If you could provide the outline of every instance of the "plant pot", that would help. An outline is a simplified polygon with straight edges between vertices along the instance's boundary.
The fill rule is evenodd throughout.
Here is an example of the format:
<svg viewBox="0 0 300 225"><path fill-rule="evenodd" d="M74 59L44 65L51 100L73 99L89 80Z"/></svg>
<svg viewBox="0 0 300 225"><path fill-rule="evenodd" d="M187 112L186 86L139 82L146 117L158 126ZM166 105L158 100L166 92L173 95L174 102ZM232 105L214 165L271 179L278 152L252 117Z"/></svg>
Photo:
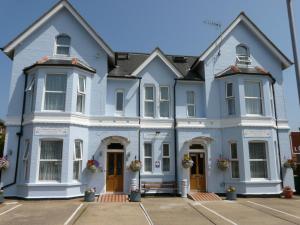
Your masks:
<svg viewBox="0 0 300 225"><path fill-rule="evenodd" d="M131 191L130 198L130 202L140 202L141 200L141 192L140 191L136 192L138 191Z"/></svg>
<svg viewBox="0 0 300 225"><path fill-rule="evenodd" d="M289 199L293 197L293 190L283 190L283 194L284 198L285 198Z"/></svg>
<svg viewBox="0 0 300 225"><path fill-rule="evenodd" d="M182 166L187 169L192 167L194 163L192 160L183 160L182 162Z"/></svg>
<svg viewBox="0 0 300 225"><path fill-rule="evenodd" d="M3 193L0 193L0 204L4 202L4 197Z"/></svg>
<svg viewBox="0 0 300 225"><path fill-rule="evenodd" d="M236 192L226 192L226 200L236 200L237 196Z"/></svg>
<svg viewBox="0 0 300 225"><path fill-rule="evenodd" d="M87 202L94 202L95 200L95 192L85 192L84 201Z"/></svg>

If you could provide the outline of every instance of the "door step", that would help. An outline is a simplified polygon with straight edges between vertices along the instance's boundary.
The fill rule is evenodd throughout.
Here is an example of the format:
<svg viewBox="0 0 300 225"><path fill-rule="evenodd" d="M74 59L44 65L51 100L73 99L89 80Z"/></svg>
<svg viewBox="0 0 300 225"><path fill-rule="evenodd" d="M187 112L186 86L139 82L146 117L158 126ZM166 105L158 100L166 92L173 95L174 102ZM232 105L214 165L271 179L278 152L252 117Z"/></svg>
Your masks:
<svg viewBox="0 0 300 225"><path fill-rule="evenodd" d="M125 203L129 201L128 199L128 195L124 194L101 194L103 195L99 195L98 200L98 202L103 203L109 203L114 202Z"/></svg>
<svg viewBox="0 0 300 225"><path fill-rule="evenodd" d="M188 198L189 198L195 201L218 201L222 200L218 195L214 193L202 192L193 192L188 194Z"/></svg>

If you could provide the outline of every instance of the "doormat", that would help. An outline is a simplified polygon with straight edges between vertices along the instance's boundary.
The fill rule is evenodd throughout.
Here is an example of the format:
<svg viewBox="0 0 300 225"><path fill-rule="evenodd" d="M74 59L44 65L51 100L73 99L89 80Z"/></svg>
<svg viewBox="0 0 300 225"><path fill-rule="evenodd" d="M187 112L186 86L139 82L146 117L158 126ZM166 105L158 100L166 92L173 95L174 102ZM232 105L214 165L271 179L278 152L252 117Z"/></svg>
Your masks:
<svg viewBox="0 0 300 225"><path fill-rule="evenodd" d="M101 194L103 195L99 195L98 200L98 202L103 203L108 203L115 202L124 203L128 202L128 195L122 194Z"/></svg>
<svg viewBox="0 0 300 225"><path fill-rule="evenodd" d="M193 192L188 194L188 198L189 198L195 201L217 201L222 200L219 196L214 193L200 192Z"/></svg>

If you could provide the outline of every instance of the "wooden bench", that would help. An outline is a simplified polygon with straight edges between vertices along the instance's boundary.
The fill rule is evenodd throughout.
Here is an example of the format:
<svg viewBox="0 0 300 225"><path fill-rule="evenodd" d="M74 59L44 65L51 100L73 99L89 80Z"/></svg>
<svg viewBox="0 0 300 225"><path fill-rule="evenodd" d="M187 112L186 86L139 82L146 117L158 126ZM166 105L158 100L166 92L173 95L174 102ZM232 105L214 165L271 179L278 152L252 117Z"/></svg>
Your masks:
<svg viewBox="0 0 300 225"><path fill-rule="evenodd" d="M166 193L177 194L177 184L175 181L161 182L148 182L142 181L141 184L141 190L143 194L151 194Z"/></svg>

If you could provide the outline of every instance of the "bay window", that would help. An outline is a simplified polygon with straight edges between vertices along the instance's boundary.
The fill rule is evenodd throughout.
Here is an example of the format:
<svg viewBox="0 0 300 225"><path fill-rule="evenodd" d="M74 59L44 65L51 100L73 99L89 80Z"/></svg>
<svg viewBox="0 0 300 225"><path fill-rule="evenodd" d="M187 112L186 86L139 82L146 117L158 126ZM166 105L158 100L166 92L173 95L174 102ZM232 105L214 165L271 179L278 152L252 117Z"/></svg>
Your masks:
<svg viewBox="0 0 300 225"><path fill-rule="evenodd" d="M43 140L42 139L40 148L39 176L39 180L44 181L61 181L62 158L63 145L63 141L59 140Z"/></svg>
<svg viewBox="0 0 300 225"><path fill-rule="evenodd" d="M250 166L251 178L268 178L268 174L267 157L266 143L264 142L249 142L249 158Z"/></svg>
<svg viewBox="0 0 300 225"><path fill-rule="evenodd" d="M226 99L227 105L228 115L234 115L235 113L235 99L233 87L233 83L227 83L226 86Z"/></svg>
<svg viewBox="0 0 300 225"><path fill-rule="evenodd" d="M154 117L155 100L154 99L154 87L152 86L146 86L145 89L145 95L144 104L145 104L144 108L145 110L144 115L147 117Z"/></svg>
<svg viewBox="0 0 300 225"><path fill-rule="evenodd" d="M150 143L145 143L144 146L144 171L147 172L152 172L152 144Z"/></svg>
<svg viewBox="0 0 300 225"><path fill-rule="evenodd" d="M82 154L83 144L81 140L75 140L75 146L73 156L73 179L76 180L80 180L80 178L82 167Z"/></svg>
<svg viewBox="0 0 300 225"><path fill-rule="evenodd" d="M46 77L44 107L45 110L56 110L63 111L65 110L65 106L66 90L67 79L66 75L58 74L48 74Z"/></svg>
<svg viewBox="0 0 300 225"><path fill-rule="evenodd" d="M246 113L249 114L262 115L262 101L261 84L260 82L252 81L246 81L245 84L245 97Z"/></svg>
<svg viewBox="0 0 300 225"><path fill-rule="evenodd" d="M190 117L195 117L195 95L194 91L187 91L187 116Z"/></svg>
<svg viewBox="0 0 300 225"><path fill-rule="evenodd" d="M85 109L85 104L86 88L86 78L82 76L79 76L78 80L77 95L76 111L79 112L84 113Z"/></svg>
<svg viewBox="0 0 300 225"><path fill-rule="evenodd" d="M165 86L161 86L160 89L160 117L169 117L170 106L169 95L169 87Z"/></svg>

